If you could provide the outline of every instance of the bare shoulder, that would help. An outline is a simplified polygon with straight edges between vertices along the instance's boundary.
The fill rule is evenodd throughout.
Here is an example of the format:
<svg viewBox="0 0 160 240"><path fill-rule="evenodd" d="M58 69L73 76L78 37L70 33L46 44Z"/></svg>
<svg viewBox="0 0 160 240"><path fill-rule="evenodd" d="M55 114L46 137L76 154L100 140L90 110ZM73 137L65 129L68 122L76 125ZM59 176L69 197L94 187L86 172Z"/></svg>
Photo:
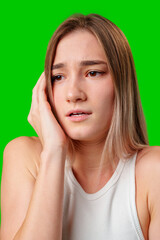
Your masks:
<svg viewBox="0 0 160 240"><path fill-rule="evenodd" d="M153 175L154 173L155 175L155 171L160 171L160 146L149 146L145 148L138 152L137 157L136 165L137 171L142 171L145 173L143 174L147 173L148 177Z"/></svg>
<svg viewBox="0 0 160 240"><path fill-rule="evenodd" d="M32 194L36 180L39 170L39 163L40 155L42 147L40 142L38 138L34 137L26 137L22 136L24 137L19 137L9 142L6 146L3 153L3 164L1 184L1 230L0 234L2 239L13 239L13 237L20 227L24 220L26 215Z"/></svg>
<svg viewBox="0 0 160 240"><path fill-rule="evenodd" d="M41 150L41 144L39 138L34 136L32 137L24 136L20 136L22 137L18 137L10 141L6 146L4 150L4 154L6 152L14 151L18 151L17 150L19 147L19 151L23 151L26 150L30 152L28 153L31 153L35 151Z"/></svg>
<svg viewBox="0 0 160 240"><path fill-rule="evenodd" d="M36 177L38 169L39 169L39 164L40 154L42 150L42 146L40 141L38 137L32 137L23 136L16 138L9 142L6 146L3 153L3 165L7 164L17 164L24 165L33 176Z"/></svg>
<svg viewBox="0 0 160 240"><path fill-rule="evenodd" d="M158 146L149 146L138 152L136 164L136 176L137 198L137 206L139 215L141 222L142 228L144 225L144 232L148 233L149 240L150 239L160 239L160 230L159 226L160 222L160 203L159 205L160 199L160 147Z"/></svg>
<svg viewBox="0 0 160 240"><path fill-rule="evenodd" d="M144 180L146 182L148 187L152 188L154 186L152 185L160 184L160 146L149 146L138 152L136 164L136 173L139 178L143 178L143 182Z"/></svg>

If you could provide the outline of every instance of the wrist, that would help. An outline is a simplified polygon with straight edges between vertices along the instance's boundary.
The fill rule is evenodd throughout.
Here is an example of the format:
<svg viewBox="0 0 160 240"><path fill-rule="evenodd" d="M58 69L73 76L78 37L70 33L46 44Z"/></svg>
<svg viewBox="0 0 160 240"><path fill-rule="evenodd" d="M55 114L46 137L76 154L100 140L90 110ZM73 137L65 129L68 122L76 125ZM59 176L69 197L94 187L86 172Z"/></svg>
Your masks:
<svg viewBox="0 0 160 240"><path fill-rule="evenodd" d="M41 164L45 163L56 162L60 162L64 163L66 159L66 150L62 148L57 148L56 150L54 149L55 150L43 149L43 150L40 155Z"/></svg>

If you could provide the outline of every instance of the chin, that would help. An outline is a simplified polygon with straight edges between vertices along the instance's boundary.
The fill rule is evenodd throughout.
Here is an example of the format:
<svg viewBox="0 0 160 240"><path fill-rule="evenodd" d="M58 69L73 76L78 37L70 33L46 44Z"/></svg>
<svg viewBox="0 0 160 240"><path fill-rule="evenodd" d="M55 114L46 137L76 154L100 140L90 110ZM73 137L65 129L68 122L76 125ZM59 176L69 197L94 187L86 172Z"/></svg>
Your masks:
<svg viewBox="0 0 160 240"><path fill-rule="evenodd" d="M66 131L67 135L73 140L77 140L82 141L89 140L90 139L92 134L86 131L82 130L80 131Z"/></svg>
<svg viewBox="0 0 160 240"><path fill-rule="evenodd" d="M94 141L99 139L102 137L96 134L98 131L95 133L96 132L91 132L87 131L89 132L83 130L83 131L78 132L74 132L73 134L73 132L69 132L67 133L69 137L73 140L81 141L86 142L84 141L89 142Z"/></svg>
<svg viewBox="0 0 160 240"><path fill-rule="evenodd" d="M78 135L74 134L76 135L69 135L69 136L72 140L83 141L89 141L92 139L88 138L88 136L83 136L82 134Z"/></svg>
<svg viewBox="0 0 160 240"><path fill-rule="evenodd" d="M98 123L97 125L93 124L95 125L85 126L78 126L74 128L74 127L65 126L64 129L69 138L73 139L71 140L84 141L90 142L99 140L98 141L103 139L106 138L106 126L101 126L100 128Z"/></svg>

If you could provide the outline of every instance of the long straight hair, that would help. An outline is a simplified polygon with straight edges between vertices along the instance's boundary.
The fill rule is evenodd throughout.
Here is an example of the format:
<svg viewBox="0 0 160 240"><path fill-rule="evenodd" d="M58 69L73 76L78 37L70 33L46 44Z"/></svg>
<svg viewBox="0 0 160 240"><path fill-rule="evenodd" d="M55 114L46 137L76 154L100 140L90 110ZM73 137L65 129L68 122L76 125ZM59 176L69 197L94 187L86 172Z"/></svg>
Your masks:
<svg viewBox="0 0 160 240"><path fill-rule="evenodd" d="M47 86L48 100L51 104L52 110L56 117L53 106L53 97L51 77L51 69L55 56L56 49L59 42L63 37L72 32L79 29L83 29L89 31L96 36L97 39L104 49L108 62L109 70L112 76L115 92L114 108L111 122L109 130L107 134L106 139L101 158L100 163L101 166L106 157L112 162L117 158L120 159L126 159L132 156L137 151L149 145L146 127L146 124L142 108L135 69L133 58L130 47L126 38L122 31L113 23L109 20L97 14L91 14L87 15L79 14L74 14L65 20L57 29L54 33L48 45L45 62L45 74L47 81ZM68 151L71 161L73 161L75 149L75 142L70 139Z"/></svg>

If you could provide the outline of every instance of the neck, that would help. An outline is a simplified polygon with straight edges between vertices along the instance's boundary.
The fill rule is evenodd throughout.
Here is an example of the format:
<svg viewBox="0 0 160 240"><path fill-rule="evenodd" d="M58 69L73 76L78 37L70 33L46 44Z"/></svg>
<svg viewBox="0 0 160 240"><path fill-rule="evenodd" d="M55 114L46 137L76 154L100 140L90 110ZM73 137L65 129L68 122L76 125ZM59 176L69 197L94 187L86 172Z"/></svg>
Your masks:
<svg viewBox="0 0 160 240"><path fill-rule="evenodd" d="M113 165L107 158L103 161L101 163L101 156L104 146L105 141L89 142L75 141L74 139L75 153L75 158L72 166L72 170L75 176L79 183L85 191L89 193L93 193L97 191L102 188L111 177L114 171L116 166L112 167L114 166ZM116 165L118 164L118 161L116 161Z"/></svg>
<svg viewBox="0 0 160 240"><path fill-rule="evenodd" d="M73 142L76 150L74 162L72 167L75 171L80 173L86 177L88 177L96 173L97 173L101 166L101 174L106 171L107 168L110 168L110 163L106 158L102 163L101 160L101 155L104 147L105 141L99 140L100 141L89 142L85 142L74 140Z"/></svg>

